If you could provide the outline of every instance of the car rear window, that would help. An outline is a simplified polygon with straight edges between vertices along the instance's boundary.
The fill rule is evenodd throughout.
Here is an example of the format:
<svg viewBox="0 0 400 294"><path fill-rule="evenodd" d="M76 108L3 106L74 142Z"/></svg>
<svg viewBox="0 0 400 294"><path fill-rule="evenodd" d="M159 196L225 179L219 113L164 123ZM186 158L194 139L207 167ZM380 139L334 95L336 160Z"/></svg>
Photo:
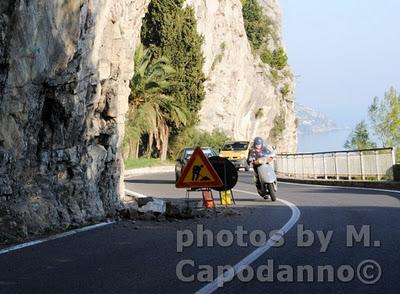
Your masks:
<svg viewBox="0 0 400 294"><path fill-rule="evenodd" d="M213 151L209 149L202 149L203 153L208 157L216 156L217 154ZM193 154L194 150L186 150L185 153L184 159L186 160L190 159L191 155Z"/></svg>
<svg viewBox="0 0 400 294"><path fill-rule="evenodd" d="M247 149L248 147L248 143L243 143L238 142L234 143L224 144L222 148L223 151L233 151L231 150L238 151L242 151Z"/></svg>

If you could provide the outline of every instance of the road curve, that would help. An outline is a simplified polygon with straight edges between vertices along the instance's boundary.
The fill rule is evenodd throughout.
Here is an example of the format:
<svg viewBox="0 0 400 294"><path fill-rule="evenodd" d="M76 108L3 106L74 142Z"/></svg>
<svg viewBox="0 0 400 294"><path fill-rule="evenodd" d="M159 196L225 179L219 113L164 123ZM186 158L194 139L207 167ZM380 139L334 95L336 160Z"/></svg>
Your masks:
<svg viewBox="0 0 400 294"><path fill-rule="evenodd" d="M285 246L278 248L274 248L259 259L252 266L254 270L273 261L275 274L273 281L260 281L256 277L245 283L236 278L233 282L226 284L219 292L272 292L295 293L346 292L362 290L367 293L399 293L400 285L396 277L400 274L400 256L396 250L398 241L400 237L400 210L400 191L385 191L340 187L329 187L284 183L280 183L278 196L296 205L301 210L301 216L295 228L285 238ZM241 172L235 195L240 205L247 206L252 205L256 201L261 202L256 195L251 173ZM161 195L167 191L168 195L181 195L178 190L171 187L163 187L162 183L168 179L172 182L172 176L167 174L156 175L156 181L149 191L143 184L144 180L139 177L127 181L127 186L154 195ZM378 281L371 283L356 271L361 271L365 261L375 261L379 268L366 266L366 276L376 276L381 272ZM312 278L307 281L296 276L296 272L300 266L309 266L314 270ZM293 281L277 278L280 266L293 269ZM332 266L334 273L333 281L325 277L318 276L318 271L324 266ZM276 209L276 203L264 202L259 207L265 207L267 216ZM331 235L331 239L326 244L327 248L323 249L318 237L318 231L321 237ZM315 242L302 242L311 231ZM360 242L356 242L357 234L363 237ZM249 193L239 193L237 190L252 191ZM355 271L353 276L351 271L347 277L346 270ZM286 211L281 210L282 214L288 215ZM266 222L275 222L267 218Z"/></svg>
<svg viewBox="0 0 400 294"><path fill-rule="evenodd" d="M284 226L292 216L292 210L283 203L266 201L256 196L251 174L243 172L235 189L240 190L234 192L238 205L237 210L240 214L229 215L219 214L205 219L167 222L122 222L4 254L0 256L0 293L154 293L177 292L192 293L198 291L218 277L218 266L234 266L261 246L248 235L261 236L260 232L270 233ZM243 273L224 283L216 292L237 293L319 293L323 292L336 293L358 292L369 293L398 293L400 289L398 278L400 260L398 251L400 208L399 193L355 189L294 185L281 183L279 187L279 197L296 205L301 212L300 218L290 231L282 237L284 244L279 247L273 247L256 259ZM182 198L185 191L175 189L173 183L174 174L170 173L134 177L126 180L126 187L139 193L168 198ZM354 233L351 228L362 237L350 247L347 243L349 231L353 241ZM228 237L230 231L234 237L232 244L226 247L218 236ZM249 233L239 240L238 233L240 227ZM323 265L327 268L325 275L317 276ZM298 274L299 269L308 269L304 276ZM189 246L191 233L194 243ZM201 198L195 193L191 198ZM185 264L180 273L179 265ZM256 276L260 268L262 275Z"/></svg>

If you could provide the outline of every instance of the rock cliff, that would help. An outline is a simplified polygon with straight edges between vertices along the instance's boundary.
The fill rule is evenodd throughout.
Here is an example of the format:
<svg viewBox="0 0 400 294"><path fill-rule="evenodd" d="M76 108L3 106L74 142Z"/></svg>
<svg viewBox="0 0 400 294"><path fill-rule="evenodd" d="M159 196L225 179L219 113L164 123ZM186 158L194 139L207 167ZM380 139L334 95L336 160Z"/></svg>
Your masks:
<svg viewBox="0 0 400 294"><path fill-rule="evenodd" d="M274 77L270 67L262 62L258 56L253 55L246 35L242 13L242 6L240 0L187 0L186 4L192 6L195 10L198 21L198 30L205 38L204 47L205 62L204 71L207 78L206 85L206 96L201 111L201 128L205 130L222 129L235 139L251 139L258 135L269 139L269 143L275 143L280 152L295 152L297 143L294 104L294 85L293 76L289 67L286 67L278 77ZM268 43L271 50L282 47L281 30L281 12L275 0L258 0L269 20L275 37L270 39ZM278 115L285 126L277 141L273 142L271 130L274 126L274 120ZM287 87L287 93L282 94L282 88Z"/></svg>
<svg viewBox="0 0 400 294"><path fill-rule="evenodd" d="M25 236L49 228L83 223L104 218L108 214L113 214L120 204L120 198L123 194L122 177L123 163L121 159L120 148L124 132L124 116L128 106L129 82L133 74L133 60L134 50L138 44L142 19L150 0L69 0L65 1L43 0L0 1L0 242L4 232ZM205 37L204 52L207 96L201 111L201 125L204 130L223 129L236 138L249 138L259 135L269 137L276 117L282 117L284 128L277 143L281 151L295 151L296 141L292 75L288 66L282 76L273 77L270 68L252 54L244 28L240 0L188 0L186 4L194 7L198 20L198 29ZM280 12L274 0L259 0L270 19L278 37L270 42L271 49L280 47ZM287 93L283 95L281 89L287 85Z"/></svg>
<svg viewBox="0 0 400 294"><path fill-rule="evenodd" d="M102 218L108 214L112 214L120 204L122 162L119 148L123 135L124 115L128 107L129 84L133 71L133 53L138 43L141 24L148 0L74 0L64 1L42 0L18 1L1 1L0 8L0 184L0 230L25 236L31 232L36 232L52 226L57 227L73 223L78 224Z"/></svg>

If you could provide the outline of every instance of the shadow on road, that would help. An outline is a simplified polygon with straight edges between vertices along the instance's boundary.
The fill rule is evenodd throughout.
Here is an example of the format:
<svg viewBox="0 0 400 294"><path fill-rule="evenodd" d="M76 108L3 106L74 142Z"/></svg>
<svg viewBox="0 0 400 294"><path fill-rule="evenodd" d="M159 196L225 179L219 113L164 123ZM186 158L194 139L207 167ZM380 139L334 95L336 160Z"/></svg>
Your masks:
<svg viewBox="0 0 400 294"><path fill-rule="evenodd" d="M380 191L377 191L365 189L360 188L360 189L354 188L356 189L346 189L346 187L341 188L337 188L333 186L332 187L320 188L316 185L311 188L304 187L298 188L298 191L302 193L313 194L319 194L317 195L326 194L334 194L338 196L344 196L348 197L349 194L354 195L359 195L363 196L368 195L380 195ZM400 194L397 193L399 192L382 191L381 193L386 196L390 196L392 197L399 198ZM283 186L286 183L278 183Z"/></svg>

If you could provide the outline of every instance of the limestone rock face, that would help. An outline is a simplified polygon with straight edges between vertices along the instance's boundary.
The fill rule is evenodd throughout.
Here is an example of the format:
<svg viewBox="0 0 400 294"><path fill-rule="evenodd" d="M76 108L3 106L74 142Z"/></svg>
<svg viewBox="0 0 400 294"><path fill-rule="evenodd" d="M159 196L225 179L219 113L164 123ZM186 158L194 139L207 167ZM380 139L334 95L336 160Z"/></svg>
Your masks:
<svg viewBox="0 0 400 294"><path fill-rule="evenodd" d="M17 1L2 1L0 5L0 230L17 232L24 235L49 227L85 222L102 218L107 214L112 214L120 204L122 162L119 148L123 135L124 115L128 107L129 81L133 74L133 60L134 50L138 43L141 24L149 0L69 0L65 1L43 0Z"/></svg>
<svg viewBox="0 0 400 294"><path fill-rule="evenodd" d="M113 214L120 205L120 198L123 194L121 144L124 132L124 117L128 106L129 82L133 75L133 55L138 44L142 20L150 0L29 0L0 1L0 241L3 231L25 236L49 227L83 223L104 218L108 214ZM201 110L201 127L207 130L222 129L237 139L249 139L257 135L269 137L276 115L284 116L285 128L278 143L278 151L294 151L296 144L296 132L293 95L293 79L289 67L274 77L270 68L252 54L244 28L240 0L187 0L187 4L194 7L198 20L198 30L205 37L204 54L206 59L204 71L208 79L205 86L207 94ZM282 46L280 36L280 11L274 0L259 0L274 29L276 37L269 42L271 50ZM283 95L280 89L288 84L288 95Z"/></svg>
<svg viewBox="0 0 400 294"><path fill-rule="evenodd" d="M253 55L245 31L240 0L187 0L186 4L194 8L198 22L198 31L206 38L203 47L205 59L204 71L207 78L205 86L206 90L206 97L201 108L201 129L210 131L217 129L223 130L236 139L251 139L258 135L268 139L269 143L276 144L279 152L295 152L297 143L294 104L294 84L292 72L288 66L274 77L271 68L262 62L259 57ZM258 0L264 12L271 22L271 29L274 33L275 38L271 38L268 43L271 50L282 47L281 34L281 12L275 0ZM274 119L278 116L283 117L284 129L275 143L271 137L271 130L274 125ZM289 90L284 96L281 91L285 86Z"/></svg>

